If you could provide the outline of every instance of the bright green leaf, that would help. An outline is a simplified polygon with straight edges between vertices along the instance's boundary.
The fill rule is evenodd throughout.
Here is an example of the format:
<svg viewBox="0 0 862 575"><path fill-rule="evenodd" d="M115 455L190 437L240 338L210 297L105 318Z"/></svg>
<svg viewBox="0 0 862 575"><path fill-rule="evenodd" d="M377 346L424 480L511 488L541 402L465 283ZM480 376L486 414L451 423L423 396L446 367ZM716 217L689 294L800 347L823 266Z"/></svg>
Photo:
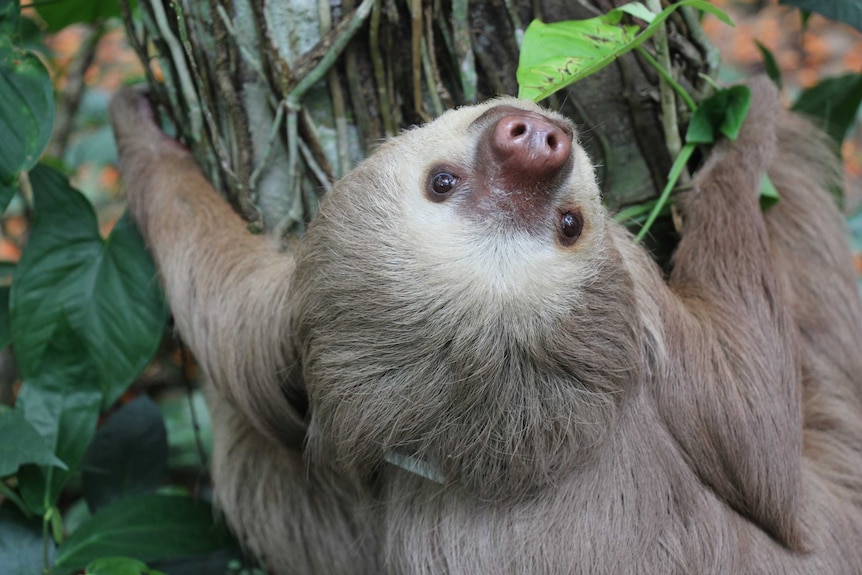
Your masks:
<svg viewBox="0 0 862 575"><path fill-rule="evenodd" d="M107 557L93 561L85 567L85 575L164 575L162 572L150 569L145 563L125 557Z"/></svg>
<svg viewBox="0 0 862 575"><path fill-rule="evenodd" d="M623 12L640 19L644 21L648 24L654 20L657 15L643 4L639 2L631 2L617 8L618 11Z"/></svg>
<svg viewBox="0 0 862 575"><path fill-rule="evenodd" d="M652 18L648 26L638 34L639 27L632 25L618 25L624 13L634 14L642 18L649 17L643 12L647 9L637 3L631 3L596 18L547 24L534 20L526 30L516 75L519 85L519 97L537 101L574 82L598 71L620 56L640 46L656 32L667 18L679 7L690 6L714 14L729 25L733 23L725 13L705 0L683 0L670 6Z"/></svg>
<svg viewBox="0 0 862 575"><path fill-rule="evenodd" d="M0 37L0 122L0 182L7 186L14 182L19 171L28 170L36 164L52 133L54 118L53 88L47 70L38 58L12 45L7 38Z"/></svg>
<svg viewBox="0 0 862 575"><path fill-rule="evenodd" d="M83 342L73 331L65 318L55 324L38 371L25 379L15 406L47 443L50 449L68 466L69 470L28 465L21 468L18 475L21 493L31 511L41 514L56 503L65 481L80 461L95 432L102 396L95 375L95 371L85 352Z"/></svg>
<svg viewBox="0 0 862 575"><path fill-rule="evenodd" d="M27 519L11 505L5 504L0 507L0 565L3 575L33 575L41 572L43 561L42 523L40 519ZM53 553L53 541L46 542L49 559Z"/></svg>
<svg viewBox="0 0 862 575"><path fill-rule="evenodd" d="M747 86L741 85L735 85L727 90L727 104L723 120L720 126L719 131L724 135L731 140L736 140L746 117L751 103L751 91Z"/></svg>
<svg viewBox="0 0 862 575"><path fill-rule="evenodd" d="M84 523L58 548L55 567L52 573L61 574L76 570L99 558L107 556L123 556L147 562L159 559L202 553L230 546L231 542L225 531L214 523L212 508L204 502L185 497L156 495L146 495L122 501L100 512Z"/></svg>
<svg viewBox="0 0 862 575"><path fill-rule="evenodd" d="M765 71L768 76L776 85L780 90L782 87L782 81L781 72L776 60L770 50L764 45L758 41L755 41L756 45L762 56Z"/></svg>
<svg viewBox="0 0 862 575"><path fill-rule="evenodd" d="M660 213L664 210L667 203L673 190L695 149L695 145L691 143L687 143L680 151L678 155L675 159L668 176L668 180L653 208L642 227L634 239L636 243L641 241L647 234Z"/></svg>
<svg viewBox="0 0 862 575"><path fill-rule="evenodd" d="M585 20L560 22L548 24L535 20L527 28L522 46L517 73L519 87L519 97L539 101L559 89L599 70L611 62L623 52L624 47L633 41L639 27L632 25L619 27L610 15Z"/></svg>
<svg viewBox="0 0 862 575"><path fill-rule="evenodd" d="M94 23L108 18L120 16L120 3L116 0L64 0L42 3L37 3L37 10L39 14L46 23L51 32L56 32L72 24L79 23Z"/></svg>
<svg viewBox="0 0 862 575"><path fill-rule="evenodd" d="M761 180L760 195L760 201L761 209L765 211L776 204L780 201L780 195L768 175L769 174L764 173Z"/></svg>
<svg viewBox="0 0 862 575"><path fill-rule="evenodd" d="M779 4L790 5L797 7L804 11L811 12L816 12L834 20L848 24L862 31L862 0L780 0Z"/></svg>
<svg viewBox="0 0 862 575"><path fill-rule="evenodd" d="M166 316L166 308L157 283L155 269L141 238L128 217L122 217L107 240L101 240L92 208L84 197L70 186L58 172L39 165L30 175L35 201L35 215L27 245L18 267L11 295L11 323L18 362L25 380L40 372L53 331L58 322L67 321L81 342L83 355L92 361L106 405L113 403L147 364L158 346Z"/></svg>
<svg viewBox="0 0 862 575"><path fill-rule="evenodd" d="M862 99L862 74L852 73L837 77L829 78L804 91L793 106L793 110L819 120L820 125L834 140L840 144L854 121Z"/></svg>
<svg viewBox="0 0 862 575"><path fill-rule="evenodd" d="M750 89L746 86L738 85L725 89L718 89L708 98L703 100L692 116L686 135L686 142L692 144L713 144L721 133L733 141L737 137L750 105Z"/></svg>
<svg viewBox="0 0 862 575"><path fill-rule="evenodd" d="M21 412L4 406L0 406L0 436L3 440L0 444L0 477L5 477L16 473L20 466L26 464L32 464L56 466L62 469L68 469L66 465L56 457L46 441L33 426L29 423Z"/></svg>
<svg viewBox="0 0 862 575"><path fill-rule="evenodd" d="M161 411L157 405L147 396L139 396L130 403L115 411L99 429L83 460L83 492L91 511L95 512L117 501L136 495L156 491L164 478L168 453L167 435Z"/></svg>

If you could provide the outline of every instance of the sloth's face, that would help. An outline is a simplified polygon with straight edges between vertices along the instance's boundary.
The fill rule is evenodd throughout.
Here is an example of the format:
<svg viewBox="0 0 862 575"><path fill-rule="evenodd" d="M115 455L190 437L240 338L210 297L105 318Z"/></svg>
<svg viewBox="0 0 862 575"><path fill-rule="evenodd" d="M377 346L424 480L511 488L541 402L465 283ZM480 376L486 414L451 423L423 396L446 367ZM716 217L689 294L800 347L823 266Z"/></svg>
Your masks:
<svg viewBox="0 0 862 575"><path fill-rule="evenodd" d="M337 185L322 209L315 227L326 227L331 251L340 251L333 243L363 243L372 273L391 274L392 281L423 284L428 298L480 303L490 313L499 314L502 305L509 317L520 315L535 320L537 311L554 315L569 312L577 302L577 290L596 275L605 231L605 215L590 159L577 141L574 126L561 115L513 98L502 98L480 105L450 111L431 123L408 131L387 143Z"/></svg>
<svg viewBox="0 0 862 575"><path fill-rule="evenodd" d="M465 282L480 290L479 296L544 306L555 301L553 295L561 290L570 293L573 287L593 276L593 258L604 233L604 214L593 168L585 151L578 143L573 123L558 114L544 110L532 103L506 98L477 106L451 111L432 123L404 134L390 148L381 150L386 169L396 174L389 190L398 208L401 232L409 235L410 248L420 252L419 260L429 264L429 275L438 275L441 282L464 286Z"/></svg>

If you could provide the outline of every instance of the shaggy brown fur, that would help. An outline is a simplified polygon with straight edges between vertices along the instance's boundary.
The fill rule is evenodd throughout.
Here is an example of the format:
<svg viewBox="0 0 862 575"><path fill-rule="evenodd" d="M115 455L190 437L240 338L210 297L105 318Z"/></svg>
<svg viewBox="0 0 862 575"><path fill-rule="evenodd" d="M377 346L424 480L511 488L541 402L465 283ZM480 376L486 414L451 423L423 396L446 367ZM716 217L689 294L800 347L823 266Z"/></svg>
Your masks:
<svg viewBox="0 0 862 575"><path fill-rule="evenodd" d="M214 384L209 395L216 433L213 474L218 502L238 536L275 573L463 574L506 573L862 573L862 311L840 216L825 190L834 177L834 163L819 133L798 118L780 112L777 94L767 81L755 81L752 110L737 142L717 145L680 204L685 229L667 282L651 259L603 210L591 166L566 119L508 98L453 111L386 144L334 188L295 253L281 253L264 238L251 236L182 150L155 127L145 100L133 91L119 93L111 106L130 206L156 258L177 325ZM763 216L758 204L759 181L766 168L783 199ZM386 462L391 455L410 456L441 473L442 484Z"/></svg>

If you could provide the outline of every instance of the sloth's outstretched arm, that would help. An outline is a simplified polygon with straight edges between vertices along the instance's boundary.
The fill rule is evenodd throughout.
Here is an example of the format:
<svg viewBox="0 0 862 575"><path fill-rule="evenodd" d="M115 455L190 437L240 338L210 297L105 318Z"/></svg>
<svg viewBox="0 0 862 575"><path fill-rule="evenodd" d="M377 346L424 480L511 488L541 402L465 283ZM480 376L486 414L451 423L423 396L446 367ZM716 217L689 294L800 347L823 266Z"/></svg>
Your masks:
<svg viewBox="0 0 862 575"><path fill-rule="evenodd" d="M212 469L217 503L243 544L275 574L329 573L378 573L373 533L362 511L369 505L362 487L325 469L308 469L301 448L305 433L303 389L293 364L287 296L294 263L292 255L281 253L263 237L250 234L242 221L206 180L187 151L163 133L154 122L147 98L135 91L122 90L112 100L111 112L130 209L154 255L177 327L215 386L207 391L215 436Z"/></svg>
<svg viewBox="0 0 862 575"><path fill-rule="evenodd" d="M178 329L218 391L262 433L285 444L300 447L304 434L301 390L294 372L288 325L288 289L295 262L290 254L279 253L267 238L250 234L241 220L205 179L189 152L161 131L156 125L147 98L135 90L125 89L115 95L111 104L111 118L115 133L129 207L155 258ZM298 397L299 411L289 400L291 392Z"/></svg>
<svg viewBox="0 0 862 575"><path fill-rule="evenodd" d="M770 256L770 240L759 203L760 182L774 156L781 109L777 91L768 80L751 82L752 105L737 141L719 144L694 179L694 189L679 200L684 220L682 239L676 253L670 283L681 305L674 321L667 321L671 371L658 399L670 429L687 454L700 478L740 513L758 523L777 540L796 549L802 544L798 527L801 472L801 416L797 337L781 279Z"/></svg>

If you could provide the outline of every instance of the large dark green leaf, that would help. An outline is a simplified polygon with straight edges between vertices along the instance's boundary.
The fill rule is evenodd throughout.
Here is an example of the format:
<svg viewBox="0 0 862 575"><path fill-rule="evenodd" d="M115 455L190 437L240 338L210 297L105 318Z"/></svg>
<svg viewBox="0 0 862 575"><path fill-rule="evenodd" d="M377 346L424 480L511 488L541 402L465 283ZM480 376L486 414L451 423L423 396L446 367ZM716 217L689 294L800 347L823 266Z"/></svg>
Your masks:
<svg viewBox="0 0 862 575"><path fill-rule="evenodd" d="M94 23L104 19L120 15L120 5L118 0L61 0L51 2L37 3L37 10L39 14L47 24L51 32L56 32L71 24L80 23Z"/></svg>
<svg viewBox="0 0 862 575"><path fill-rule="evenodd" d="M32 425L54 453L68 466L69 471L51 467L23 466L19 473L20 491L29 508L39 514L56 503L62 488L71 471L75 469L91 441L95 431L102 397L92 364L88 359L83 342L74 332L68 322L63 317L55 324L38 371L26 378L17 399L16 407Z"/></svg>
<svg viewBox="0 0 862 575"><path fill-rule="evenodd" d="M6 209L17 191L17 182L13 181L6 183L0 181L0 215Z"/></svg>
<svg viewBox="0 0 862 575"><path fill-rule="evenodd" d="M49 448L45 440L33 426L29 423L21 412L4 406L0 406L0 436L3 440L0 444L0 477L4 477L14 474L22 464L28 464L53 465L65 469L66 465L54 455L53 449Z"/></svg>
<svg viewBox="0 0 862 575"><path fill-rule="evenodd" d="M27 519L12 506L7 504L0 506L0 571L4 575L33 575L41 572L44 559L44 552L41 526L42 522L38 519ZM53 552L53 542L49 540L46 543L49 560Z"/></svg>
<svg viewBox="0 0 862 575"><path fill-rule="evenodd" d="M18 31L20 16L20 4L19 0L5 0L0 3L0 37L4 37L11 38L15 36Z"/></svg>
<svg viewBox="0 0 862 575"><path fill-rule="evenodd" d="M780 0L779 4L791 5L799 8L804 11L812 12L816 12L833 19L850 25L862 31L862 0Z"/></svg>
<svg viewBox="0 0 862 575"><path fill-rule="evenodd" d="M30 175L35 201L35 214L29 239L13 282L11 300L11 322L16 353L24 380L40 372L53 333L59 321L67 321L81 342L83 355L92 361L106 404L113 403L145 366L154 353L160 340L166 316L166 308L157 285L155 269L141 238L128 217L120 219L107 241L99 236L95 214L86 199L69 185L60 173L39 165Z"/></svg>
<svg viewBox="0 0 862 575"><path fill-rule="evenodd" d="M132 496L155 491L160 486L164 476L168 454L167 434L161 411L157 405L147 396L141 396L113 413L104 425L100 427L83 460L83 492L91 511L95 512L115 502Z"/></svg>
<svg viewBox="0 0 862 575"><path fill-rule="evenodd" d="M862 98L862 74L852 73L841 76L827 79L817 85L802 92L793 107L794 110L820 121L820 125L836 142L840 143L853 123Z"/></svg>
<svg viewBox="0 0 862 575"><path fill-rule="evenodd" d="M84 523L58 548L55 566L53 573L62 574L79 569L96 559L108 556L123 556L147 562L158 559L204 553L230 546L231 541L224 529L214 524L212 509L207 503L181 496L145 495L120 502L100 512Z"/></svg>
<svg viewBox="0 0 862 575"><path fill-rule="evenodd" d="M8 37L0 34L0 185L11 186L18 172L29 169L36 164L52 133L54 118L53 88L47 70L37 57L14 46Z"/></svg>

